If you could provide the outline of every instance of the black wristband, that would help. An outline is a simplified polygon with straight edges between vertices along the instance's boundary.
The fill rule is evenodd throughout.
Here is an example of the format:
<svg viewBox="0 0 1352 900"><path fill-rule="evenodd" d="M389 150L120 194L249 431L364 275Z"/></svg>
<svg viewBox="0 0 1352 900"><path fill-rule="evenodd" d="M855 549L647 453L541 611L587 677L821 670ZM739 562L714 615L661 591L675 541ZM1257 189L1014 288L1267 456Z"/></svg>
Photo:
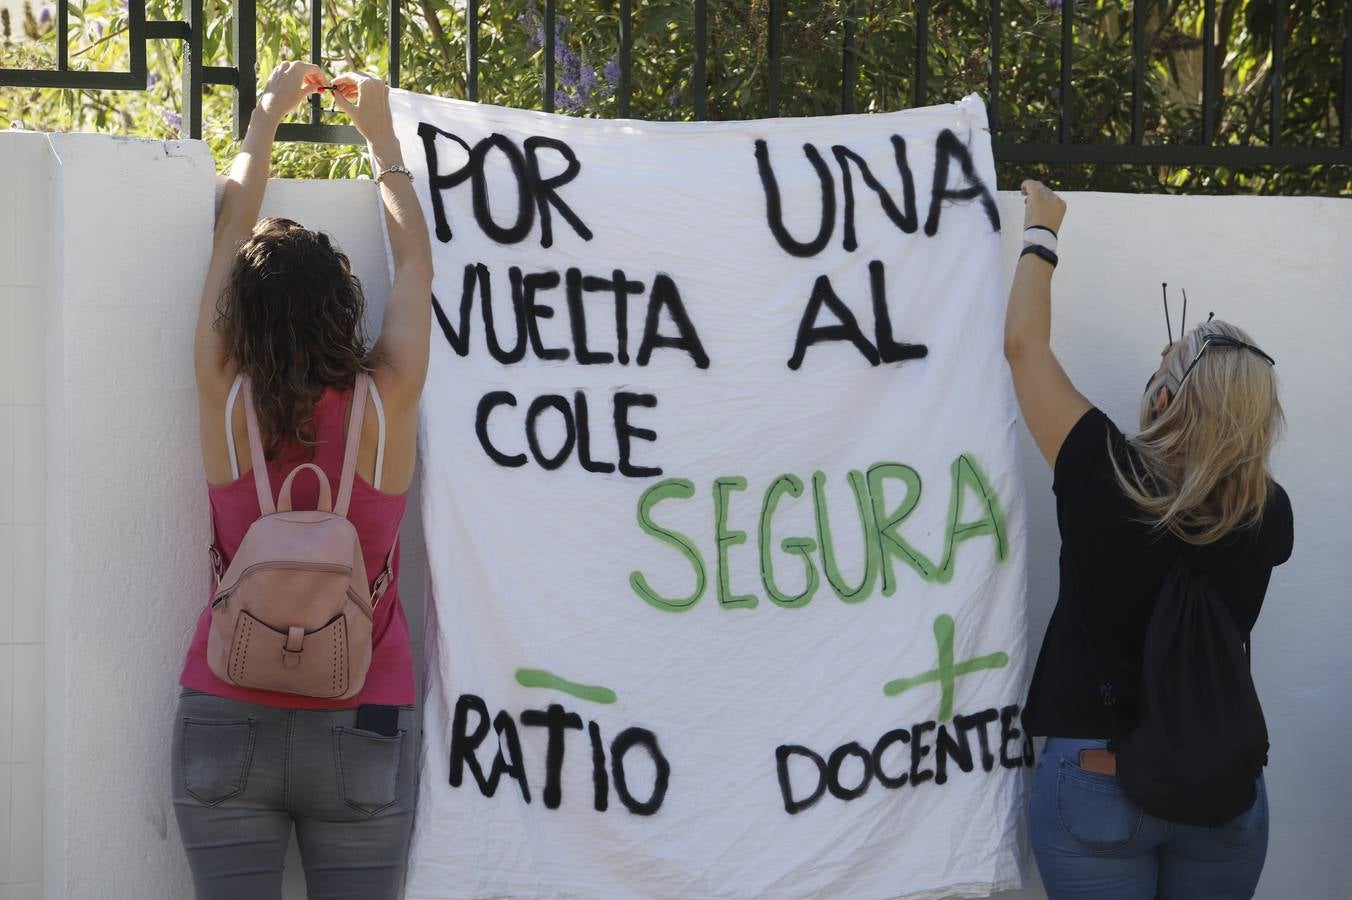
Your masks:
<svg viewBox="0 0 1352 900"><path fill-rule="evenodd" d="M1053 251L1040 245L1034 244L1024 248L1020 254L1020 258L1030 254L1035 255L1047 262L1054 268L1058 265L1058 255Z"/></svg>

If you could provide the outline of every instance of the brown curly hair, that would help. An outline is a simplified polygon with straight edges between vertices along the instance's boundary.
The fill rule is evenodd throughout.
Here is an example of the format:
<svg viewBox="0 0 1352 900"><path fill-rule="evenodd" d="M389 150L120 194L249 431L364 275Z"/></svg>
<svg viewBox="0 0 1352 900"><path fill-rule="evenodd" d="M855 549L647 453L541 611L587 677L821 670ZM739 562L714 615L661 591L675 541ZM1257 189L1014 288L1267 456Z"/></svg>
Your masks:
<svg viewBox="0 0 1352 900"><path fill-rule="evenodd" d="M297 455L312 456L314 445L314 406L328 386L352 387L357 374L371 367L364 324L365 302L363 290L346 257L323 232L312 231L289 219L272 217L261 220L236 252L230 274L217 303L215 327L226 345L227 358L251 378L265 456L274 460L289 443L301 445Z"/></svg>

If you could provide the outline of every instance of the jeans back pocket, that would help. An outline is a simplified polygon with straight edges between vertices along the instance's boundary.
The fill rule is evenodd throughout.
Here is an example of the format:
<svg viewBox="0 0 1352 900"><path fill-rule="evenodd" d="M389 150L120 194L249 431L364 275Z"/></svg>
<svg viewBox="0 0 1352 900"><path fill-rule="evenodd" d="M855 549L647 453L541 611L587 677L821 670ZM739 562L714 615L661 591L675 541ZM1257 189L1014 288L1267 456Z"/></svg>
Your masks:
<svg viewBox="0 0 1352 900"><path fill-rule="evenodd" d="M334 750L340 791L343 799L349 806L370 817L391 806L397 801L404 735L403 729L390 736L336 725L334 731Z"/></svg>
<svg viewBox="0 0 1352 900"><path fill-rule="evenodd" d="M255 719L216 720L186 717L182 719L181 754L183 786L186 793L207 806L215 806L240 794L244 789L251 763L257 724Z"/></svg>
<svg viewBox="0 0 1352 900"><path fill-rule="evenodd" d="M1075 841L1093 851L1104 853L1121 849L1137 836L1143 821L1143 811L1125 794L1115 777L1085 771L1062 758L1057 775L1056 802L1058 816L1063 830Z"/></svg>

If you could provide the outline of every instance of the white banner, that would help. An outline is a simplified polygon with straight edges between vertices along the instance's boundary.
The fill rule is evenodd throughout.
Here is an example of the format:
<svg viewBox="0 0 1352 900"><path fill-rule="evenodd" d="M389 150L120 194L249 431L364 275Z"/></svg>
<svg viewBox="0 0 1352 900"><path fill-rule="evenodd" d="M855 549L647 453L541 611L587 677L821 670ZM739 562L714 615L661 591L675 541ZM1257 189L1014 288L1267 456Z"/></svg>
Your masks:
<svg viewBox="0 0 1352 900"><path fill-rule="evenodd" d="M586 120L393 92L394 121L433 238L437 322L422 410L422 502L434 602L429 610L424 755L407 897L974 897L1020 883L1024 775L1032 750L1018 723L1025 669L1023 500L1016 457L1016 409L1002 352L1003 307L991 147L981 100L882 115L687 124Z"/></svg>

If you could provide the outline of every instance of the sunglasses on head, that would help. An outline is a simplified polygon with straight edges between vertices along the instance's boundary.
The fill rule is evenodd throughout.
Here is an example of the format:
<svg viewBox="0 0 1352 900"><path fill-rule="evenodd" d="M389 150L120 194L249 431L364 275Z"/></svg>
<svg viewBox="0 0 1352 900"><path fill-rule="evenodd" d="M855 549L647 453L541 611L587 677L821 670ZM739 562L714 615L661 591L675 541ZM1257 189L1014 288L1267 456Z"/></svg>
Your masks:
<svg viewBox="0 0 1352 900"><path fill-rule="evenodd" d="M1213 332L1202 336L1198 351L1187 367L1176 388L1167 392L1170 402L1183 385L1206 351L1211 347L1244 349L1257 354L1270 365L1275 366L1275 359L1256 346L1221 333ZM1167 291L1167 282L1162 285L1164 293L1164 308L1170 343L1173 344L1172 329L1168 310ZM1187 302L1186 291L1184 293L1183 318L1180 322L1180 338L1184 333ZM1147 392L1154 381L1153 374L1147 383ZM1214 318L1214 312L1209 314L1207 322Z"/></svg>

